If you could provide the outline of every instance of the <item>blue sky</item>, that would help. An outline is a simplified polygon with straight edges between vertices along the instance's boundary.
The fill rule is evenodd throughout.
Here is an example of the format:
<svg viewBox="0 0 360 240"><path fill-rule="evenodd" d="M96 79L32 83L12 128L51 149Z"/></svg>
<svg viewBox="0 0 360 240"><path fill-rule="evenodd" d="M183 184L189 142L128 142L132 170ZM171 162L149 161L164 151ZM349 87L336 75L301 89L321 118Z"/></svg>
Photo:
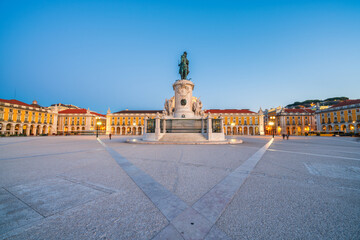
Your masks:
<svg viewBox="0 0 360 240"><path fill-rule="evenodd" d="M200 97L205 108L246 108L257 111L261 105L263 109L309 99L321 99L337 96L346 96L350 98L360 98L360 1L258 1L254 0L242 1L68 1L28 1L4 0L0 3L0 98L11 99L16 95L16 99L29 103L35 99L44 106L59 102L76 105L105 113L109 106L112 112L124 109L163 109L164 99L173 96L172 83L179 78L177 65L183 51L187 51L190 64L190 77L195 84L194 96Z"/></svg>

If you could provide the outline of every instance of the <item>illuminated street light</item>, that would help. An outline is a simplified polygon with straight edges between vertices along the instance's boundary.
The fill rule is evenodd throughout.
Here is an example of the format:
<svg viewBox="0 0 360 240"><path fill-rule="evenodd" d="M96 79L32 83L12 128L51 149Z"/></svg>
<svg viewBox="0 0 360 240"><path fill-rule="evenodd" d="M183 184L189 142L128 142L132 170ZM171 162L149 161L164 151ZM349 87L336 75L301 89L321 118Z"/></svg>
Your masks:
<svg viewBox="0 0 360 240"><path fill-rule="evenodd" d="M98 139L99 132L99 128L102 124L102 122L98 120L96 124L97 124L97 132L96 136Z"/></svg>
<svg viewBox="0 0 360 240"><path fill-rule="evenodd" d="M270 121L269 124L270 125L273 132L273 137L274 139L275 132L275 126L274 125L276 124L272 121ZM273 118L271 117L270 117L271 119ZM273 127L273 126L274 126L274 127Z"/></svg>

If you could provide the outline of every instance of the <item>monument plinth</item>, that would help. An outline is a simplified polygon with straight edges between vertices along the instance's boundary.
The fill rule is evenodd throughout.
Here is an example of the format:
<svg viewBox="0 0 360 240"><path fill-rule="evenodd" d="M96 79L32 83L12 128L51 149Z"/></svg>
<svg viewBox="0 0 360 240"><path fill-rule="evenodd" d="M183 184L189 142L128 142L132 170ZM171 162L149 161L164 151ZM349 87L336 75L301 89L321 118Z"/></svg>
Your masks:
<svg viewBox="0 0 360 240"><path fill-rule="evenodd" d="M177 80L173 85L173 89L175 93L175 98L174 115L172 115L176 118L193 118L195 114L194 115L193 108L193 99L192 92L194 88L194 83L189 80Z"/></svg>

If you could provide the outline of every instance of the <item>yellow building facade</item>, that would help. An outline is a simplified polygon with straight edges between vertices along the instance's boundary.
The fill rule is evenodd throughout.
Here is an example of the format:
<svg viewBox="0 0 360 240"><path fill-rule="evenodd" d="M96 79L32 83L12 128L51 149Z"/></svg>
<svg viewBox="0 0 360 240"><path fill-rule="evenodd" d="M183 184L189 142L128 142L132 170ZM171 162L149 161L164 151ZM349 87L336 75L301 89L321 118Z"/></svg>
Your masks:
<svg viewBox="0 0 360 240"><path fill-rule="evenodd" d="M142 135L144 132L144 121L146 117L154 119L157 114L161 114L163 110L125 110L113 113L112 114L109 109L106 116L106 127L107 125L106 132L107 134L120 135Z"/></svg>
<svg viewBox="0 0 360 240"><path fill-rule="evenodd" d="M319 131L325 133L360 133L360 98L355 100L347 100L340 103L324 110L320 110L316 111L316 115L318 126Z"/></svg>
<svg viewBox="0 0 360 240"><path fill-rule="evenodd" d="M56 134L57 130L57 111L44 107L39 106L35 100L31 105L14 99L10 100L0 99L0 134L5 136L16 135L25 135L29 136L44 135L49 135Z"/></svg>
<svg viewBox="0 0 360 240"><path fill-rule="evenodd" d="M279 107L277 108L271 109L267 112L265 120L266 124L265 131L267 135L280 135L284 134L295 135L303 135L307 134L311 132L317 131L316 119L315 116L315 111L306 108L302 109L291 109Z"/></svg>
<svg viewBox="0 0 360 240"><path fill-rule="evenodd" d="M222 117L224 120L224 131L225 135L264 135L264 115L262 110L260 109L258 113L245 109L210 109L205 111L205 113L209 114L211 118L218 119L216 118Z"/></svg>
<svg viewBox="0 0 360 240"><path fill-rule="evenodd" d="M58 112L58 120L57 131L59 135L80 134L80 135L93 134L97 132L100 134L105 134L106 130L106 116L89 110L90 109L84 109L78 108L80 109L66 109Z"/></svg>

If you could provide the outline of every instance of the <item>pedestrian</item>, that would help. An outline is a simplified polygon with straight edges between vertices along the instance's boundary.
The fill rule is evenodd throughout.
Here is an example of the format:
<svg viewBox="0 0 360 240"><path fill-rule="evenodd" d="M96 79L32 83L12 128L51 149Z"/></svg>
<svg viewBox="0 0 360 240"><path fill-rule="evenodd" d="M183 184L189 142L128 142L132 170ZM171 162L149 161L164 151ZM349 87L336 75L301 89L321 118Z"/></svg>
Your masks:
<svg viewBox="0 0 360 240"><path fill-rule="evenodd" d="M285 139L285 134L282 134L283 140Z"/></svg>
<svg viewBox="0 0 360 240"><path fill-rule="evenodd" d="M111 132L109 135L109 139L111 140Z"/></svg>
<svg viewBox="0 0 360 240"><path fill-rule="evenodd" d="M289 132L286 136L287 140L289 139Z"/></svg>

